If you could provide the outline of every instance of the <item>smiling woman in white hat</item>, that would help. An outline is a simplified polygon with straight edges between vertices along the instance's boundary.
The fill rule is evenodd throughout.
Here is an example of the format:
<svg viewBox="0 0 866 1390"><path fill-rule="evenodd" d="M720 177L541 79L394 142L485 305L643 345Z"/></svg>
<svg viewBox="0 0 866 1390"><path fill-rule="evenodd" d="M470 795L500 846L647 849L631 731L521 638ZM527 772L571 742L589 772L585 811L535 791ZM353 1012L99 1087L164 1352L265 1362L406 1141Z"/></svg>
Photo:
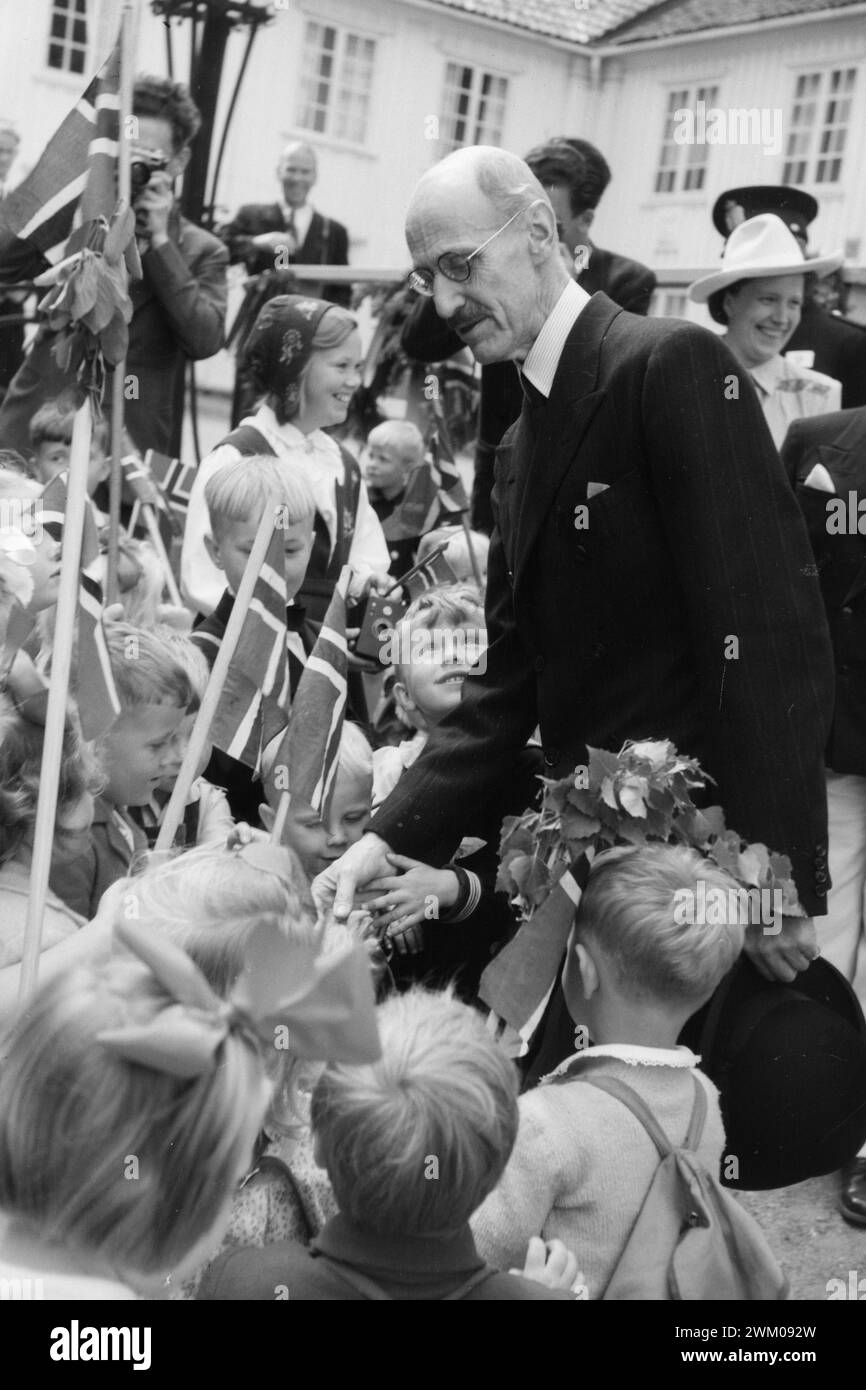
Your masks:
<svg viewBox="0 0 866 1390"><path fill-rule="evenodd" d="M799 324L806 274L826 274L842 265L842 253L806 260L796 238L782 219L771 213L750 218L733 229L725 246L720 269L690 285L690 299L707 305L713 319L726 327L725 341L752 377L776 445L780 448L791 420L840 409L842 387L832 377L798 366L780 354Z"/></svg>

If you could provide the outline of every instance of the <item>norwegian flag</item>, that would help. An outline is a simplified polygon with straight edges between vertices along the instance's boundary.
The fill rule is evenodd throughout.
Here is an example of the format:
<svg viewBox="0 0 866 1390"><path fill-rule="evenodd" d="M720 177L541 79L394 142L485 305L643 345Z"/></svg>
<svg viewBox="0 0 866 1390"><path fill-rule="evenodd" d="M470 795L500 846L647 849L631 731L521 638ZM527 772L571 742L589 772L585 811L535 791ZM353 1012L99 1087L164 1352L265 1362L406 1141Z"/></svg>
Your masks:
<svg viewBox="0 0 866 1390"><path fill-rule="evenodd" d="M404 575L401 584L412 602L430 587L439 584L456 582L456 576L445 556L447 541Z"/></svg>
<svg viewBox="0 0 866 1390"><path fill-rule="evenodd" d="M67 116L49 142L31 173L4 201L0 210L0 256L6 280L37 273L46 262L54 264L75 247L65 245L77 221L86 221L102 215L109 216L116 202L115 174L119 139L119 44L117 44L72 111Z"/></svg>
<svg viewBox="0 0 866 1390"><path fill-rule="evenodd" d="M571 862L541 904L484 971L479 984L479 999L492 1010L487 1025L495 1035L504 1027L517 1044L517 1056L526 1052L530 1041L540 1022L551 993L551 981L555 982L580 900L587 883L594 855L590 850Z"/></svg>
<svg viewBox="0 0 866 1390"><path fill-rule="evenodd" d="M83 736L88 741L97 738L107 731L120 715L121 708L104 634L102 592L98 581L85 572L99 554L98 534L91 504L87 503L85 513L81 552L81 565L77 617L77 699ZM67 474L62 473L46 484L42 494L41 523L48 533L62 542L67 500Z"/></svg>
<svg viewBox="0 0 866 1390"><path fill-rule="evenodd" d="M381 524L386 541L390 544L399 541L412 539L422 536L436 524L440 510L440 504L438 483L426 461L409 473L402 501Z"/></svg>
<svg viewBox="0 0 866 1390"><path fill-rule="evenodd" d="M287 724L290 696L286 617L287 594L284 570L284 543L282 530L276 527L254 589L235 652L229 667L210 731L211 743L232 757L258 772L262 748L279 734Z"/></svg>
<svg viewBox="0 0 866 1390"><path fill-rule="evenodd" d="M162 490L144 464L134 455L127 455L121 459L121 469L123 481L139 506L147 506L152 508L158 519L164 542L168 548L173 537L182 535L183 528L169 504ZM134 530L134 521L130 518L129 527Z"/></svg>
<svg viewBox="0 0 866 1390"><path fill-rule="evenodd" d="M191 491L196 474L196 467L152 450L147 450L144 460L144 467L167 505L169 518L173 531L178 535L182 534L189 505Z"/></svg>
<svg viewBox="0 0 866 1390"><path fill-rule="evenodd" d="M68 473L64 471L56 476L45 485L41 497L40 520L44 530L57 541L62 541L66 513ZM98 530L92 504L88 499L85 509L85 517L81 551L81 569L88 569L99 554Z"/></svg>
<svg viewBox="0 0 866 1390"><path fill-rule="evenodd" d="M351 576L350 567L344 567L312 651L309 656L295 693L290 719L273 766L288 769L288 790L293 800L309 805L322 816L326 815L333 792L347 697L348 655L346 633L346 595Z"/></svg>
<svg viewBox="0 0 866 1390"><path fill-rule="evenodd" d="M461 479L449 438L447 426L440 401L436 398L432 403L437 424L428 443L428 455L432 476L438 492L438 500L443 511L453 514L469 512L470 504Z"/></svg>

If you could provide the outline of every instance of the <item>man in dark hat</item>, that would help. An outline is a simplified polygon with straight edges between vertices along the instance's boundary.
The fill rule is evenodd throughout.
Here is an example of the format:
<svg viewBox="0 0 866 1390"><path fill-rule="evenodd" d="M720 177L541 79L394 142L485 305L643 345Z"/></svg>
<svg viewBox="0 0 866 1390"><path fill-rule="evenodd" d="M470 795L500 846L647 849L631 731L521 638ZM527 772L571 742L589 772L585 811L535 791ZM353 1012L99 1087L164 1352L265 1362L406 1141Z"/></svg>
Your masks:
<svg viewBox="0 0 866 1390"><path fill-rule="evenodd" d="M809 367L842 382L842 408L866 405L866 327L825 308L822 282L807 278L805 297L799 324L784 350L784 355L795 354L800 366ZM784 220L801 244L808 258L808 228L818 214L819 206L815 198L801 189L780 185L759 185L727 190L718 197L713 208L712 216L715 227L725 239L741 222L765 213L774 213Z"/></svg>
<svg viewBox="0 0 866 1390"><path fill-rule="evenodd" d="M574 262L574 277L589 295L603 291L616 305L631 312L646 316L656 283L654 272L641 263L594 245L588 235L595 211L612 175L602 153L587 140L558 136L530 151L525 160L547 192L561 229L560 238ZM518 419L524 398L513 362L484 364L481 375L481 394L472 499L472 526L489 534L494 527L490 499L495 451L507 427ZM465 347L459 337L440 320L431 301L422 299L404 327L402 344L408 355L422 362L442 361Z"/></svg>

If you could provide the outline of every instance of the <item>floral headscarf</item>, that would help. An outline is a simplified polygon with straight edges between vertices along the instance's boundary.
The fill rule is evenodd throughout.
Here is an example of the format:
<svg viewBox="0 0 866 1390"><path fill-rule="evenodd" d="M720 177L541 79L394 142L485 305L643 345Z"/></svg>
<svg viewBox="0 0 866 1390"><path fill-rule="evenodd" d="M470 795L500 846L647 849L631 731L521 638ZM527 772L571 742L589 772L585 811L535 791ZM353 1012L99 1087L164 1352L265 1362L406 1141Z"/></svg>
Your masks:
<svg viewBox="0 0 866 1390"><path fill-rule="evenodd" d="M327 301L300 295L281 295L273 298L263 306L250 332L244 351L244 364L250 373L258 391L279 398L286 419L291 419L297 412L300 390L300 375L310 360L315 333L324 314L334 306Z"/></svg>

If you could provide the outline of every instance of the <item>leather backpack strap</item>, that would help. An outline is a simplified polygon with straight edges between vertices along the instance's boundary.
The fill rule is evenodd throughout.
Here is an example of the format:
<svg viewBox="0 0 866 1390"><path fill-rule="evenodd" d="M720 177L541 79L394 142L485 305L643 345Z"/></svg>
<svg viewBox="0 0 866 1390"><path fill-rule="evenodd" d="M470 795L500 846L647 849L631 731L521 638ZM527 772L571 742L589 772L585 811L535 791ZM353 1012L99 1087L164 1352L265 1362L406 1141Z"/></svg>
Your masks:
<svg viewBox="0 0 866 1390"><path fill-rule="evenodd" d="M608 1093L626 1106L643 1126L655 1144L662 1160L668 1156L675 1148L641 1097L624 1082L615 1077L605 1076L590 1077L584 1076L579 1078L583 1082Z"/></svg>
<svg viewBox="0 0 866 1390"><path fill-rule="evenodd" d="M687 1133L682 1147L692 1152L696 1150L702 1136L708 1109L706 1090L696 1076L694 1076L695 1099Z"/></svg>

